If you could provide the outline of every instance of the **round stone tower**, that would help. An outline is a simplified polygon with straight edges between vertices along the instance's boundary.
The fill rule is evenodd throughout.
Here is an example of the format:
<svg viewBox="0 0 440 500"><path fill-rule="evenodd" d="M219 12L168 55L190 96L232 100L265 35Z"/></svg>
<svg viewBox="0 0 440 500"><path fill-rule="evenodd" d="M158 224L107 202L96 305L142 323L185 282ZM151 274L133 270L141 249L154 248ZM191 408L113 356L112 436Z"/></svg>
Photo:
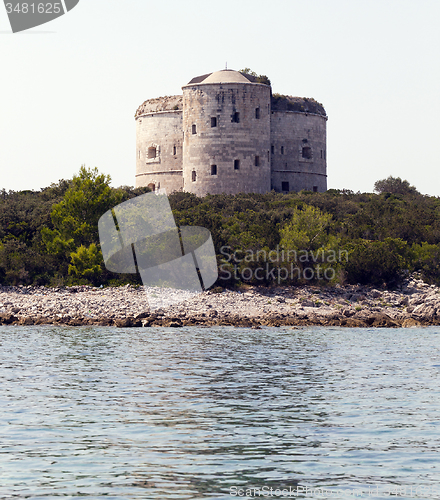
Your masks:
<svg viewBox="0 0 440 500"><path fill-rule="evenodd" d="M252 81L247 75L231 70L223 70L195 78L183 87L183 162L183 190L202 196L207 194L251 192L264 193L271 189L270 141L271 125L271 93L270 86Z"/></svg>
<svg viewBox="0 0 440 500"><path fill-rule="evenodd" d="M326 129L327 115L322 105L313 99L296 97L274 94L272 98L271 109L271 146L272 188L278 192L283 192L307 190L318 192L323 192L327 190L326 139Z"/></svg>
<svg viewBox="0 0 440 500"><path fill-rule="evenodd" d="M273 190L283 192L306 190L324 192L327 188L326 127L327 117L324 107L312 98L296 97L271 93L271 86L259 82L260 78L232 70L222 70L194 78L183 88L183 96L170 96L147 100L136 111L136 187L148 186L154 191L162 190L170 194L176 191L188 191L200 196L208 194L250 192L263 193Z"/></svg>
<svg viewBox="0 0 440 500"><path fill-rule="evenodd" d="M182 191L183 184L182 173L182 96L169 96L145 101L138 109L135 116L136 122L136 187L147 186L156 191L163 188L168 193L175 191Z"/></svg>

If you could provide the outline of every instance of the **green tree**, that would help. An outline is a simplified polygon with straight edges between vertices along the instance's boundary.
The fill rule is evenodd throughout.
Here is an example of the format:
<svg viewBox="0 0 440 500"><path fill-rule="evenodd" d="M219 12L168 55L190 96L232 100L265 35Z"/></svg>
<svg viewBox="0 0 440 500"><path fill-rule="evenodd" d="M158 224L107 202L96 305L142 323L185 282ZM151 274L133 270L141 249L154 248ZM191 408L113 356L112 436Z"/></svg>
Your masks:
<svg viewBox="0 0 440 500"><path fill-rule="evenodd" d="M322 212L319 208L308 205L304 205L303 209L294 209L291 219L280 231L281 238L280 245L287 249L305 250L307 251L314 250L328 246L332 239L331 235L327 234L332 219L332 215L327 213Z"/></svg>
<svg viewBox="0 0 440 500"><path fill-rule="evenodd" d="M259 75L255 72L249 68L245 68L239 71L239 72L256 78L256 82L270 86L271 86L271 82L269 78L265 75Z"/></svg>
<svg viewBox="0 0 440 500"><path fill-rule="evenodd" d="M421 274L423 280L429 283L439 285L440 283L440 244L432 245L425 242L421 244L413 244L411 248L413 260L413 269Z"/></svg>
<svg viewBox="0 0 440 500"><path fill-rule="evenodd" d="M358 283L363 284L371 284L377 286L381 286L386 285L392 287L400 282L410 267L410 250L407 242L397 238L385 238L385 241L375 241L361 240L348 243L349 253L349 258L345 268L348 282L354 284Z"/></svg>
<svg viewBox="0 0 440 500"><path fill-rule="evenodd" d="M330 234L330 230L332 219L332 215L321 211L319 208L308 205L305 205L301 208L295 208L292 214L291 220L280 230L280 245L286 252L288 264L296 263L298 268L306 269L314 269L314 278L321 279L322 273L330 267L334 272L327 275L335 277L340 267L338 250L339 248L340 240L337 236Z"/></svg>
<svg viewBox="0 0 440 500"><path fill-rule="evenodd" d="M399 177L395 178L396 177L389 176L388 178L381 180L376 181L374 185L374 191L379 193L379 194L383 193L400 194L404 195L409 194L420 194L414 186L411 186L407 180L403 180Z"/></svg>
<svg viewBox="0 0 440 500"><path fill-rule="evenodd" d="M95 246L99 250L99 242L98 223L99 219L105 212L121 202L124 198L124 191L112 189L109 185L111 180L110 176L98 173L97 168L91 169L82 166L78 175L74 176L61 202L52 206L51 219L54 229L43 228L41 233L48 252L58 257L59 273L65 276L69 274L74 277L83 279L92 276L96 277L99 273L95 263L90 267L86 266L92 262L92 257L95 253ZM101 255L99 267L102 267L103 260ZM67 266L70 259L71 265Z"/></svg>
<svg viewBox="0 0 440 500"><path fill-rule="evenodd" d="M102 273L102 269L103 259L98 247L93 242L90 246L86 247L82 245L76 251L71 253L71 263L68 269L68 274L75 277L79 281L83 280L90 281L93 283L97 283L98 279Z"/></svg>
<svg viewBox="0 0 440 500"><path fill-rule="evenodd" d="M50 253L69 255L73 251L82 245L88 246L99 242L98 227L98 220L105 212L121 202L124 194L119 190L114 190L109 186L111 179L108 175L100 174L96 168L88 169L82 166L78 175L74 176L61 202L53 206L51 216L54 229L43 228L42 233L43 239Z"/></svg>

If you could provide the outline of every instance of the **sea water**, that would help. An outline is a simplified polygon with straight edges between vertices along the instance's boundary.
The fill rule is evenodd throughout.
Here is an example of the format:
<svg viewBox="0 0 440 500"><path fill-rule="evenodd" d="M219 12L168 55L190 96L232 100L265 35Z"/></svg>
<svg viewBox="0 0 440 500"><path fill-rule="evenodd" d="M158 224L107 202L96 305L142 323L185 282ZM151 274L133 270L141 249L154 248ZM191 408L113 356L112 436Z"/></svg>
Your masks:
<svg viewBox="0 0 440 500"><path fill-rule="evenodd" d="M18 327L0 326L0 498L54 498L133 499L326 498L440 498L440 328L409 329L273 328L252 329L226 327L194 328Z"/></svg>

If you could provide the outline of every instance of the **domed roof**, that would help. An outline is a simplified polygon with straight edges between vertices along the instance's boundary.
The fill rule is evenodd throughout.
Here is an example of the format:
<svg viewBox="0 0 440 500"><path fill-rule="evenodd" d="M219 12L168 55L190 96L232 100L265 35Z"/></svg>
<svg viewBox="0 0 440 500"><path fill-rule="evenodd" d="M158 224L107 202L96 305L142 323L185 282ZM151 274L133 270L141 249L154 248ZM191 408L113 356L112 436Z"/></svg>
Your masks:
<svg viewBox="0 0 440 500"><path fill-rule="evenodd" d="M218 71L193 78L187 85L202 84L213 84L236 83L256 83L254 77L250 75L244 74L234 70L228 69Z"/></svg>

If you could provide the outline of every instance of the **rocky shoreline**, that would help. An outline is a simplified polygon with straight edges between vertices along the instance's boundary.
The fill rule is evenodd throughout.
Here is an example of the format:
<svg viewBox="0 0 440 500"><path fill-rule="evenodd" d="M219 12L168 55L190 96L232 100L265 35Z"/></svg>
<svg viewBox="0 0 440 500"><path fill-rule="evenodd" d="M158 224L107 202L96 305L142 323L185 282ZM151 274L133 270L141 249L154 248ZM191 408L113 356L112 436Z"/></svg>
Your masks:
<svg viewBox="0 0 440 500"><path fill-rule="evenodd" d="M197 295L189 294L185 301L162 309L150 310L144 288L127 285L122 287L100 288L81 286L51 288L27 286L0 286L0 325L41 325L46 324L75 326L90 325L125 327L168 327L225 325L241 327L282 326L309 326L313 325L357 327L410 327L440 325L440 288L412 277L397 289L392 291L357 285L318 288L313 286L268 288L260 287L243 287L239 290L230 290L219 287Z"/></svg>

